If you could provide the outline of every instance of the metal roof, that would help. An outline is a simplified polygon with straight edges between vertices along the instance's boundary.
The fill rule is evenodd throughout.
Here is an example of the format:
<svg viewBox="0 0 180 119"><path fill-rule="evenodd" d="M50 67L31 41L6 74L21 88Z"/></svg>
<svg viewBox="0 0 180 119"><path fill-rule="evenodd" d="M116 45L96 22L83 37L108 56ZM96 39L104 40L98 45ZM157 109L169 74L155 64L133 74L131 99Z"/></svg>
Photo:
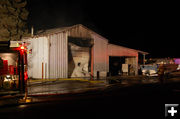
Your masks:
<svg viewBox="0 0 180 119"><path fill-rule="evenodd" d="M56 28L44 30L41 30L37 32L37 35L47 35L61 32L65 31L70 29L72 27L62 27L60 28Z"/></svg>
<svg viewBox="0 0 180 119"><path fill-rule="evenodd" d="M99 34L90 29L85 26L81 24L77 24L77 25L70 26L68 27L64 27L56 28L45 30L41 30L36 33L38 34L34 36L34 37L46 35L56 34L57 33L64 32L71 29L75 27L80 27L80 26L86 29L92 33L108 41L109 40Z"/></svg>
<svg viewBox="0 0 180 119"><path fill-rule="evenodd" d="M117 46L128 49L128 50L132 50L145 55L149 54L150 53L146 52L143 51L130 48L119 45L109 43L108 45L113 45Z"/></svg>
<svg viewBox="0 0 180 119"><path fill-rule="evenodd" d="M81 24L79 24L75 25L66 27L55 28L46 30L41 30L36 33L38 34L33 37L36 37L41 36L54 34L64 32L71 29L75 27L79 27L80 26L86 29L92 33L108 41L109 41L109 40L102 36L92 30ZM140 53L146 55L150 53L139 50L129 48L128 49L134 50ZM126 48L128 48L123 46L120 45L116 45L119 46Z"/></svg>
<svg viewBox="0 0 180 119"><path fill-rule="evenodd" d="M142 54L146 55L150 54L148 52L144 52L144 51L137 50L138 52Z"/></svg>

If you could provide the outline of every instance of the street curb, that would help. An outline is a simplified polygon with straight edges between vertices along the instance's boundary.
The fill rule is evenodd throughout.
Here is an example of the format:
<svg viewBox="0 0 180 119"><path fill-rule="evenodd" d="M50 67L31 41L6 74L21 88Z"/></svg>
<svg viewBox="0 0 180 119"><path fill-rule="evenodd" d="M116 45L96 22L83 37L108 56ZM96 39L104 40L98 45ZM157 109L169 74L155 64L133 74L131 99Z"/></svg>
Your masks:
<svg viewBox="0 0 180 119"><path fill-rule="evenodd" d="M31 94L27 96L31 97L32 95L32 97L36 96L34 97L43 96L57 95L63 95L72 94L81 93L93 90L97 90L104 89L110 85L107 85L100 87L86 88L83 89L78 91L72 92L61 93L57 93L43 94L32 94L31 96Z"/></svg>
<svg viewBox="0 0 180 119"><path fill-rule="evenodd" d="M79 81L92 82L100 82L100 83L104 82L105 79L101 80L103 79L97 80L92 80L80 78L61 78L59 79L33 79L29 80L30 84L32 82L47 82L60 81L64 81L68 80L73 81Z"/></svg>

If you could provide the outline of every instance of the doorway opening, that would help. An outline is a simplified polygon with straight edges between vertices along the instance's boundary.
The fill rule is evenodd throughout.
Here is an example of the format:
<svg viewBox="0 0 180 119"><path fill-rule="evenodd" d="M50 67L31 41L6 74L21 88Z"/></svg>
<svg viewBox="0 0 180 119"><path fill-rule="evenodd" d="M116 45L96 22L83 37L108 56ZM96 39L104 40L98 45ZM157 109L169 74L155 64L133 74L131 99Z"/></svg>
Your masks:
<svg viewBox="0 0 180 119"><path fill-rule="evenodd" d="M137 69L136 62L136 57L124 56L109 56L109 71L111 76L126 75L135 75L135 73Z"/></svg>

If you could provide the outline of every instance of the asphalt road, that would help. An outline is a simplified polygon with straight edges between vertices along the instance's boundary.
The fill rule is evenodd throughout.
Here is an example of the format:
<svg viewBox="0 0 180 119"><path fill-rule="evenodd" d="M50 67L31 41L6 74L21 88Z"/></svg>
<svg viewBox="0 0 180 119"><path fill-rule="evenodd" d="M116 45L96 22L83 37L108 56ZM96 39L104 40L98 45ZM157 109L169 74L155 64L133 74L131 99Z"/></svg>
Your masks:
<svg viewBox="0 0 180 119"><path fill-rule="evenodd" d="M0 119L10 118L17 119L25 118L26 119L32 119L36 118L40 119L49 118L53 119L82 118L84 119L89 118L93 119L95 118L104 119L102 118L112 119L116 119L137 118L164 118L164 112L165 104L180 104L180 83L169 83L164 85L154 84L147 84L130 86L124 87L117 85L113 85L103 90L94 90L88 91L84 93L74 94L64 95L66 96L59 95L55 95L48 97L41 97L48 99L39 103L27 104L9 107L0 108Z"/></svg>
<svg viewBox="0 0 180 119"><path fill-rule="evenodd" d="M45 82L41 83L43 82L38 83L34 82L36 84L30 83L29 82L28 91L28 95L35 95L52 94L57 94L62 93L60 94L67 93L73 93L81 91L88 90L92 88L92 89L95 88L102 88L107 84L103 82L93 82L93 83L89 81L73 80L58 80L60 81Z"/></svg>

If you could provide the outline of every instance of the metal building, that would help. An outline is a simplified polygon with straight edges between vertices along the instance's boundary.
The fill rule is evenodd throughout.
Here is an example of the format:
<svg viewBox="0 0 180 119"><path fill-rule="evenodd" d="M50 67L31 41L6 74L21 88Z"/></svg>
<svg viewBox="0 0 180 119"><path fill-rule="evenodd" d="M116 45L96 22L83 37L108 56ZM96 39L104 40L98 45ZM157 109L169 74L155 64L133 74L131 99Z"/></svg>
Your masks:
<svg viewBox="0 0 180 119"><path fill-rule="evenodd" d="M34 78L57 78L80 77L84 77L97 76L97 73L101 77L106 77L112 68L113 64L120 63L121 65L117 65L122 68L122 64L132 64L135 74L137 74L138 60L138 53L140 52L146 54L145 52L111 44L109 44L107 39L91 30L84 26L80 24L73 26L47 30L38 32L38 34L29 38L25 38L22 40L28 44L27 48L28 54L28 71L29 77ZM118 62L123 60L123 63Z"/></svg>

